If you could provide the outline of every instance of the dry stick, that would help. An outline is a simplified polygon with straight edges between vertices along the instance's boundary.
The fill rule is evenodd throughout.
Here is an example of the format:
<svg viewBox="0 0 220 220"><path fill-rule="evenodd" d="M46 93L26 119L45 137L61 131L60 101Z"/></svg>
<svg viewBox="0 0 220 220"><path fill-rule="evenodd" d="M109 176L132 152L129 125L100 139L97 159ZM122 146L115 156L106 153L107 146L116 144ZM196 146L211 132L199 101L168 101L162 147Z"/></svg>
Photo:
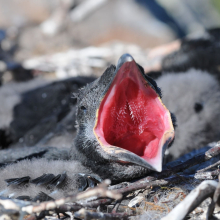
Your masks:
<svg viewBox="0 0 220 220"><path fill-rule="evenodd" d="M90 212L84 209L81 209L81 210L75 213L74 215L75 217L89 220L90 219L100 219L109 220L118 219L118 220L122 219L126 219L130 216L131 216L133 215L129 215L126 213L110 213L94 212Z"/></svg>
<svg viewBox="0 0 220 220"><path fill-rule="evenodd" d="M22 208L23 207L30 206L30 202L26 202L17 200L9 199L0 199L0 205L5 209L7 214L11 216L12 215L16 213L19 214L19 213ZM76 203L77 204L65 204L61 205L57 208L55 210L56 213L64 213L68 211L77 211L84 207L83 206ZM36 219L35 216L36 215L32 215L27 218L28 219ZM9 210L10 210L10 212L6 211Z"/></svg>
<svg viewBox="0 0 220 220"><path fill-rule="evenodd" d="M220 197L220 182L219 182L217 186L215 191L214 194L212 201L208 208L207 215L207 219L209 219L212 215L214 211L216 203L217 203ZM220 181L220 176L219 177L219 181Z"/></svg>
<svg viewBox="0 0 220 220"><path fill-rule="evenodd" d="M116 190L127 186L131 184L128 182L124 182L114 185L108 187L109 190Z"/></svg>
<svg viewBox="0 0 220 220"><path fill-rule="evenodd" d="M209 166L197 171L197 173L203 172L208 170L219 165L220 165L220 161L215 162L217 163L212 164Z"/></svg>
<svg viewBox="0 0 220 220"><path fill-rule="evenodd" d="M195 178L198 179L207 179L205 180L209 179L211 180L212 179L216 179L219 174L220 174L220 170L213 170L215 171L207 172L200 172L195 174Z"/></svg>
<svg viewBox="0 0 220 220"><path fill-rule="evenodd" d="M207 181L203 181L198 187L191 191L187 197L180 203L167 215L160 220L181 220L183 219L192 211L203 201L207 198L210 197L212 197L215 191L218 184L216 181L210 180L205 180Z"/></svg>
<svg viewBox="0 0 220 220"><path fill-rule="evenodd" d="M101 205L106 205L111 204L113 200L108 198L104 198L106 199L98 199L90 201L84 201L79 203L84 207L91 208L96 208Z"/></svg>
<svg viewBox="0 0 220 220"><path fill-rule="evenodd" d="M95 196L100 197L107 197L118 200L119 198L120 200L122 196L118 193L116 193L113 191L111 191L107 190L107 185L111 184L109 180L105 180L104 182L97 187L81 193L77 194L73 194L68 196L64 198L58 199L53 201L43 202L39 204L35 205L31 205L23 207L22 208L21 210L24 212L29 213L29 214L36 213L46 210L52 210L58 208L65 203L70 202L74 202L78 200L82 200L87 198Z"/></svg>
<svg viewBox="0 0 220 220"><path fill-rule="evenodd" d="M55 213L64 213L69 211L73 211L74 212L79 210L84 207L78 204L62 204L64 205L58 206L60 207L55 209ZM28 215L30 216L26 217L26 220L36 220L38 219L36 215L35 214L31 214L33 215Z"/></svg>
<svg viewBox="0 0 220 220"><path fill-rule="evenodd" d="M122 200L118 201L117 202L114 207L111 213L113 214L117 213L117 211L120 205L121 201Z"/></svg>
<svg viewBox="0 0 220 220"><path fill-rule="evenodd" d="M64 204L62 205L57 208L56 207L56 212L61 213L63 213L69 211L74 211L72 212L80 210L82 207L83 209L83 206L79 204Z"/></svg>
<svg viewBox="0 0 220 220"><path fill-rule="evenodd" d="M117 193L123 194L140 189L151 188L149 187L159 186L163 186L165 185L177 183L177 182L182 181L182 180L181 176L173 176L165 179L157 180L150 182L148 182L144 181L144 178L141 182L140 180L136 182L132 183L126 187L116 190L114 191ZM110 199L105 199L107 200L100 199L96 199L98 200L90 201L85 203L81 203L81 205L83 205L85 207L95 208L102 204L108 204L112 202L114 200ZM191 178L195 178L193 177L188 177Z"/></svg>
<svg viewBox="0 0 220 220"><path fill-rule="evenodd" d="M144 189L156 186L161 186L169 184L172 184L180 181L180 177L178 176L174 176L164 179L157 180L149 182L147 182L143 179L141 182L140 180L136 182L130 184L129 186L116 190L117 193L125 194L126 193L140 189Z"/></svg>

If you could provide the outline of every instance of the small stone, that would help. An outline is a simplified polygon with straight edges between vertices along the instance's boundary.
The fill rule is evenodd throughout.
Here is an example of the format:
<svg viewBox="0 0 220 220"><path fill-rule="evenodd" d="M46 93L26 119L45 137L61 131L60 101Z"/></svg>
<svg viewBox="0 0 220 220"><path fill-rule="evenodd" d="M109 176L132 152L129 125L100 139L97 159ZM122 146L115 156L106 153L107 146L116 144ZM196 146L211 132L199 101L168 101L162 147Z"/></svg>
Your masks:
<svg viewBox="0 0 220 220"><path fill-rule="evenodd" d="M145 198L143 197L145 196L137 196L131 200L128 205L128 207L133 208L138 207Z"/></svg>

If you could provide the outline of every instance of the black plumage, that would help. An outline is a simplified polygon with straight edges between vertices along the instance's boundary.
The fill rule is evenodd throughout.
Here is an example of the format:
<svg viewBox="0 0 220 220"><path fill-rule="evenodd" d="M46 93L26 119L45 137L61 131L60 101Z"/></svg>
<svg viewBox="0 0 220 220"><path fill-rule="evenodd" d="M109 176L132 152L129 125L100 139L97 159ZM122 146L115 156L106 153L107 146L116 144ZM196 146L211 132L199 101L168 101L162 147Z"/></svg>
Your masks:
<svg viewBox="0 0 220 220"><path fill-rule="evenodd" d="M7 186L13 185L14 186L19 186L29 183L30 177L28 176L24 176L26 177L17 178L5 179L5 182L7 182Z"/></svg>
<svg viewBox="0 0 220 220"><path fill-rule="evenodd" d="M219 69L220 61L220 28L214 28L208 30L200 35L194 36L190 36L181 40L181 45L179 50L175 51L168 55L163 58L162 65L162 69L163 73L166 72L179 73L187 71L191 68L207 71L215 76L220 81L220 73Z"/></svg>

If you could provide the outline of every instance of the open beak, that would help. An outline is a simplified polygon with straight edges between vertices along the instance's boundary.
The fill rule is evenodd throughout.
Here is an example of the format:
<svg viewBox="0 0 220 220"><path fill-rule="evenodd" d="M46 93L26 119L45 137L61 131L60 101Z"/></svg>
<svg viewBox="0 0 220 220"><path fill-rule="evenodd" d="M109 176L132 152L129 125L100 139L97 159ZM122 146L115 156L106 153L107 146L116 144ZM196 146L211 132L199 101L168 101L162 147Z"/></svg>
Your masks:
<svg viewBox="0 0 220 220"><path fill-rule="evenodd" d="M169 110L165 107L156 91L155 86L150 83L150 82L138 66L132 56L128 54L123 54L119 60L115 72L115 76L103 95L103 98L96 113L96 119L94 129L94 133L102 148L109 157L109 159L122 163L130 163L161 172L162 170L163 157L165 151L174 138L174 129Z"/></svg>

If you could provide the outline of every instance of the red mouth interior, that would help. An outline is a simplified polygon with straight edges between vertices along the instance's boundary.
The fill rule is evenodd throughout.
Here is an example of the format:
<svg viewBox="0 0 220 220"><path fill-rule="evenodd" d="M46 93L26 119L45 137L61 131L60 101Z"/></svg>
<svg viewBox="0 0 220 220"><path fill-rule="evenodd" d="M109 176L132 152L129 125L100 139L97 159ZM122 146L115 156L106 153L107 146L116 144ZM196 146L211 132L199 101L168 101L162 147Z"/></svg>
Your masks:
<svg viewBox="0 0 220 220"><path fill-rule="evenodd" d="M147 83L136 64L133 60L132 62L127 62L122 65L113 81L100 106L98 116L98 120L95 128L95 132L99 140L103 144L116 146L132 152L145 159L154 158L157 154L159 148L159 144L165 130L164 115L167 111L164 107L159 99L157 94Z"/></svg>

